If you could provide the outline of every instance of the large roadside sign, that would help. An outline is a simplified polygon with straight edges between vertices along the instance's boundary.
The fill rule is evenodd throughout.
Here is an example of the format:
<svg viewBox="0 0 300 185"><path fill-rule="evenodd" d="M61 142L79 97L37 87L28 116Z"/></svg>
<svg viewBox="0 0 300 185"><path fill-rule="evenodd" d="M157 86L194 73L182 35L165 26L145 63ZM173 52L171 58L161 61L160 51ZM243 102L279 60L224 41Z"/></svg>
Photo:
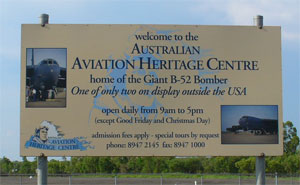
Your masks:
<svg viewBox="0 0 300 185"><path fill-rule="evenodd" d="M21 68L21 135L20 148L22 156L38 156L42 154L46 156L215 156L282 155L283 151L281 55L281 27L266 26L260 29L254 26L208 26L186 25L50 25L43 26L22 24Z"/></svg>

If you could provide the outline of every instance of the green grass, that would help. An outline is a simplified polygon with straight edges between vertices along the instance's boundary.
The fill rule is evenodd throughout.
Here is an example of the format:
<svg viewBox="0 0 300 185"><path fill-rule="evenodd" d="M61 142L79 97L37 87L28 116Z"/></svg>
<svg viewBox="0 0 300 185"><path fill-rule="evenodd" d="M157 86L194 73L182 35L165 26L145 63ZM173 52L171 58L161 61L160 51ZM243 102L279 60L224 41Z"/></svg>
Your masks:
<svg viewBox="0 0 300 185"><path fill-rule="evenodd" d="M221 175L223 174L215 175L210 175L204 174L206 175L196 174L191 174L177 173L171 174L167 173L169 174L117 174L117 179L118 178L161 178L161 176L164 178L174 178L193 179L197 179L202 177L208 179L236 179L240 176L237 175L231 175L227 174ZM74 175L74 177L96 177L101 178L99 177L106 178L114 178L116 175L114 174L89 174L85 175ZM243 178L255 178L255 176L241 176Z"/></svg>
<svg viewBox="0 0 300 185"><path fill-rule="evenodd" d="M80 177L99 178L115 178L116 175L118 179L119 178L161 178L161 176L165 179L171 178L194 179L200 179L202 175L203 180L204 179L238 179L239 175L237 173L236 175L232 174L202 174L204 175L198 174L193 174L175 173L169 173L165 174L116 174L85 174L73 174L72 177ZM256 179L255 175L241 175L241 179ZM292 177L278 177L279 180L290 180ZM299 181L300 177L294 177L293 176L294 181ZM276 178L273 176L266 176L266 178Z"/></svg>

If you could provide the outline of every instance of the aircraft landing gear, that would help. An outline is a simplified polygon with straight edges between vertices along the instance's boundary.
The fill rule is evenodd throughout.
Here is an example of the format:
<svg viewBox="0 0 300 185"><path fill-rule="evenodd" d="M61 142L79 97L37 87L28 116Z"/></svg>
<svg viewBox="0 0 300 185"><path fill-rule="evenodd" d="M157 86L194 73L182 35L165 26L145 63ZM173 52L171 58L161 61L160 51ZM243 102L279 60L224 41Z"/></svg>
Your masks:
<svg viewBox="0 0 300 185"><path fill-rule="evenodd" d="M55 95L56 96L55 90L49 90L48 93L48 98L51 99L55 99Z"/></svg>
<svg viewBox="0 0 300 185"><path fill-rule="evenodd" d="M262 135L266 134L264 130L256 130L255 133L255 135Z"/></svg>
<svg viewBox="0 0 300 185"><path fill-rule="evenodd" d="M51 93L51 99L55 99L55 95L56 95L54 90L52 90Z"/></svg>
<svg viewBox="0 0 300 185"><path fill-rule="evenodd" d="M46 101L46 100L48 97L48 91L47 90L43 90L42 93L42 101Z"/></svg>
<svg viewBox="0 0 300 185"><path fill-rule="evenodd" d="M261 135L262 133L262 131L260 130L256 130L255 133L255 135Z"/></svg>

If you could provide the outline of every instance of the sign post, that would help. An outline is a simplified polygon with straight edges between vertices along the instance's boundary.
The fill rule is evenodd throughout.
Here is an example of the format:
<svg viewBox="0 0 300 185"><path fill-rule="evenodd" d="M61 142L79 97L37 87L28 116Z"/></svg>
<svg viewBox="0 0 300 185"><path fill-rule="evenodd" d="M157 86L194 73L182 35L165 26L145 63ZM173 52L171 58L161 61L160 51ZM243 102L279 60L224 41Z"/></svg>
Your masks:
<svg viewBox="0 0 300 185"><path fill-rule="evenodd" d="M38 156L37 165L37 184L40 185L47 185L48 165L47 157L45 156Z"/></svg>
<svg viewBox="0 0 300 185"><path fill-rule="evenodd" d="M37 170L36 168L37 176L37 184L40 185L47 185L48 168L48 164L47 157L43 155L37 157ZM49 15L47 14L41 14L40 17L40 23L43 28L46 24L49 24ZM32 48L32 59L31 57L32 66L34 66L34 51Z"/></svg>
<svg viewBox="0 0 300 185"><path fill-rule="evenodd" d="M256 159L256 184L259 185L265 185L265 156L264 154L260 156L257 156ZM254 25L261 29L263 28L263 16L259 15L258 15L253 18L254 22Z"/></svg>
<svg viewBox="0 0 300 185"><path fill-rule="evenodd" d="M256 173L256 185L265 185L265 156L263 155L261 156L257 156L256 159L256 167L255 165Z"/></svg>

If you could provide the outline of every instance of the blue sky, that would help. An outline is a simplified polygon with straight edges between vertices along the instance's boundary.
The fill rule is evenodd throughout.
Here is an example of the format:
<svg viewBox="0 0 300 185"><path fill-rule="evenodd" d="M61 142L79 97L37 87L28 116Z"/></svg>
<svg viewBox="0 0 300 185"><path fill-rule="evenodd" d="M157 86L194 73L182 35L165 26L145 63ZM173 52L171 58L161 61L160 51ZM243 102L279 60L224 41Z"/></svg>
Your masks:
<svg viewBox="0 0 300 185"><path fill-rule="evenodd" d="M264 24L270 26L282 26L282 47L283 99L283 121L291 120L297 127L298 131L298 135L300 135L299 105L300 81L299 77L300 43L300 7L299 0L212 0L187 0L183 1L175 0L41 0L0 0L0 102L0 157L6 156L13 160L20 160L19 153L19 137L20 133L19 129L20 103L20 54L21 32L21 24L34 24L39 23L39 14L46 13L50 15L49 22L55 24L170 24L213 25L253 25L253 16L260 14L264 16Z"/></svg>
<svg viewBox="0 0 300 185"><path fill-rule="evenodd" d="M56 61L60 67L66 68L67 52L68 51L64 48L58 48L60 49L54 48L50 48L52 49L46 48L39 48L37 49L33 49L34 53L33 52L34 58L34 65L38 65L43 59L51 58L55 60L57 60ZM26 50L27 54L26 53L27 60L26 58L27 65L31 65L32 55L32 48Z"/></svg>

